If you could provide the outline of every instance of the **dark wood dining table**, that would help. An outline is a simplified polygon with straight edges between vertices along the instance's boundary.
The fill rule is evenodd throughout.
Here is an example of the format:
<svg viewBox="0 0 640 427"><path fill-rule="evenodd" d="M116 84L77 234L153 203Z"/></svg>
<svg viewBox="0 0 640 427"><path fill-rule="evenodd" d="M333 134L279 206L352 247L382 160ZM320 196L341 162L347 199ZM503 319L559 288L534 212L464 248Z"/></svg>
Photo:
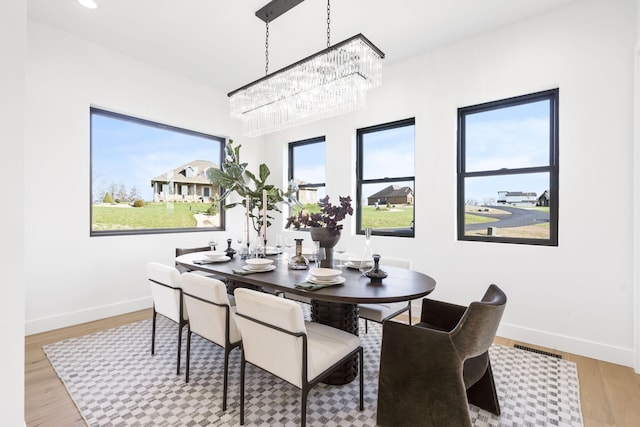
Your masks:
<svg viewBox="0 0 640 427"><path fill-rule="evenodd" d="M408 301L426 296L435 289L436 282L431 276L412 270L389 266L384 266L384 271L389 275L379 283L375 283L355 269L344 267L342 275L345 279L345 283L311 291L295 287L305 282L309 274L308 270L289 270L285 257L269 256L275 267L272 271L247 274L240 274L247 262L237 256L224 262L198 263L207 259L201 251L179 256L175 260L177 264L187 269L206 272L214 275L227 277L229 288L247 286L262 289L272 292L280 292L299 295L311 299L311 319L358 335L358 304L371 303L384 303ZM354 362L345 364L344 369L336 372L325 381L330 384L342 384L352 381L357 373L357 357Z"/></svg>

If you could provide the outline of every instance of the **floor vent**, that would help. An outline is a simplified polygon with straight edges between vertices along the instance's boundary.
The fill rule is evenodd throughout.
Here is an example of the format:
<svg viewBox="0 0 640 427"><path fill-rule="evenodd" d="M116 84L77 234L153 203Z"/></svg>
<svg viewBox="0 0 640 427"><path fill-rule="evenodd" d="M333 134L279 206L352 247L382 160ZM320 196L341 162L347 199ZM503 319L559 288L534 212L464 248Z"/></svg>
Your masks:
<svg viewBox="0 0 640 427"><path fill-rule="evenodd" d="M561 355L544 351L516 344L515 343L514 348L516 348L522 350L528 351L539 354L543 355L560 359L562 359Z"/></svg>

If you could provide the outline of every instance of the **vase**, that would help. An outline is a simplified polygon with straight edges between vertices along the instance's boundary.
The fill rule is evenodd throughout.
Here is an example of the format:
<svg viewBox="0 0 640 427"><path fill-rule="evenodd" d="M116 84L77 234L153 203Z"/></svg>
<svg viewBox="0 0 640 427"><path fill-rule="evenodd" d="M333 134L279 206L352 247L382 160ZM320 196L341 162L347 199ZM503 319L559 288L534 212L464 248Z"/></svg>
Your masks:
<svg viewBox="0 0 640 427"><path fill-rule="evenodd" d="M333 268L333 249L339 241L340 237L340 233L334 235L325 227L311 227L310 232L311 240L320 242L320 247L325 249L325 259L321 261L320 266L326 268Z"/></svg>

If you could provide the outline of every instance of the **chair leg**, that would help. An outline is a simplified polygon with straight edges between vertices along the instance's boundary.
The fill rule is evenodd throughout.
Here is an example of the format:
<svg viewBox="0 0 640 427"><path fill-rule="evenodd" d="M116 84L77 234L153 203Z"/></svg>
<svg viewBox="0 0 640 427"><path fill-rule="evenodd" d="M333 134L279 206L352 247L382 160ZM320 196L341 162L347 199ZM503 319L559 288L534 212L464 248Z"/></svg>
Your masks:
<svg viewBox="0 0 640 427"><path fill-rule="evenodd" d="M154 355L155 353L155 344L156 324L156 314L155 307L153 308L152 317L152 331L151 350L151 354Z"/></svg>
<svg viewBox="0 0 640 427"><path fill-rule="evenodd" d="M240 425L244 425L244 414L245 392L245 367L246 361L244 356L244 352L242 350L240 370L241 372L240 379Z"/></svg>
<svg viewBox="0 0 640 427"><path fill-rule="evenodd" d="M409 303L409 308L408 312L409 316L409 324L411 327L412 323L412 311L411 300Z"/></svg>
<svg viewBox="0 0 640 427"><path fill-rule="evenodd" d="M189 382L190 362L190 349L191 337L192 333L189 326L187 333L187 339L186 360L186 371L185 382L187 383Z"/></svg>
<svg viewBox="0 0 640 427"><path fill-rule="evenodd" d="M305 427L306 425L307 400L308 394L310 390L303 387L301 395L301 422L300 426Z"/></svg>
<svg viewBox="0 0 640 427"><path fill-rule="evenodd" d="M363 402L363 389L364 387L363 368L364 363L363 358L363 348L361 347L359 351L359 382L360 392L359 411L363 411L364 407Z"/></svg>
<svg viewBox="0 0 640 427"><path fill-rule="evenodd" d="M180 368L182 344L182 330L185 323L179 322L178 325L178 335L177 356L177 366L176 375L180 375Z"/></svg>
<svg viewBox="0 0 640 427"><path fill-rule="evenodd" d="M479 381L474 384L466 391L468 402L473 405L497 415L500 415L500 407L495 386L490 360L489 360L486 371Z"/></svg>
<svg viewBox="0 0 640 427"><path fill-rule="evenodd" d="M224 352L225 350L224 361L223 384L223 404L222 408L224 412L225 411L227 406L227 402L228 380L228 369L229 357L230 349L229 349L225 347Z"/></svg>
<svg viewBox="0 0 640 427"><path fill-rule="evenodd" d="M369 320L365 319L365 334L369 333L368 332L368 321Z"/></svg>

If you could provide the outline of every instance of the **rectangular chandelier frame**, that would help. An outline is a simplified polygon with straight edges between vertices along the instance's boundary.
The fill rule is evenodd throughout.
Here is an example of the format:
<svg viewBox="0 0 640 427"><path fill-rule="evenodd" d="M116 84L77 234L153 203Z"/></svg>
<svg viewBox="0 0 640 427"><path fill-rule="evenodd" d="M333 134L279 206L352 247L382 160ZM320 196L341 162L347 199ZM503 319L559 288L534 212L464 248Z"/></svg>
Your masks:
<svg viewBox="0 0 640 427"><path fill-rule="evenodd" d="M244 135L257 136L303 123L344 113L362 107L366 102L366 91L381 84L383 52L360 33L354 36L256 80L229 93L231 117L242 120L244 124Z"/></svg>

